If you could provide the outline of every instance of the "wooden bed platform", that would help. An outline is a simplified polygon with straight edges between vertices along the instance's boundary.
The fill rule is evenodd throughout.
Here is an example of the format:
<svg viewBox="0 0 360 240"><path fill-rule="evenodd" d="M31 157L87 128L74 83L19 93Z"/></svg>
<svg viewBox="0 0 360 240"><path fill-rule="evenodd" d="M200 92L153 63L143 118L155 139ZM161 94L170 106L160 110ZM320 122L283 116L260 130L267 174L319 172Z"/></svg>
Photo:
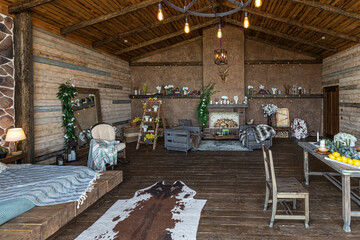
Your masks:
<svg viewBox="0 0 360 240"><path fill-rule="evenodd" d="M36 207L0 226L0 239L5 239L9 240L18 239L32 239L30 240L44 239L48 238L63 226L81 213L103 196L117 186L123 181L123 175L122 171L108 171L103 173L95 185L93 190L88 195L88 197L84 203L77 210L77 202L67 203L49 206Z"/></svg>

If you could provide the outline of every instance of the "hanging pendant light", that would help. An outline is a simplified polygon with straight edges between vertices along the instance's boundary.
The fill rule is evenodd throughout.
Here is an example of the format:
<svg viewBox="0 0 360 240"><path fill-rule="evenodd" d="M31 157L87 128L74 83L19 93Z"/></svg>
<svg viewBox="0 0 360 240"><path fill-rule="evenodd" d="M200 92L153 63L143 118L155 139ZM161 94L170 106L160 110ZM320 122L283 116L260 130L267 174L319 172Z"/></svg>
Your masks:
<svg viewBox="0 0 360 240"><path fill-rule="evenodd" d="M255 7L259 8L262 4L262 0L255 0Z"/></svg>
<svg viewBox="0 0 360 240"><path fill-rule="evenodd" d="M162 21L164 19L164 15L163 15L161 2L159 2L158 9L157 19L160 21Z"/></svg>
<svg viewBox="0 0 360 240"><path fill-rule="evenodd" d="M228 61L227 55L227 51L224 49L222 49L221 44L221 37L220 40L220 48L216 50L214 50L214 60L215 64L220 65L228 64L227 63L227 59Z"/></svg>
<svg viewBox="0 0 360 240"><path fill-rule="evenodd" d="M217 36L219 39L222 38L222 34L221 23L219 23L219 28L218 29Z"/></svg>
<svg viewBox="0 0 360 240"><path fill-rule="evenodd" d="M245 12L244 24L244 28L246 28L246 30L249 26L249 21L248 14L249 13Z"/></svg>
<svg viewBox="0 0 360 240"><path fill-rule="evenodd" d="M185 21L185 25L184 29L185 33L189 33L190 31L190 26L189 25L187 15L186 17Z"/></svg>

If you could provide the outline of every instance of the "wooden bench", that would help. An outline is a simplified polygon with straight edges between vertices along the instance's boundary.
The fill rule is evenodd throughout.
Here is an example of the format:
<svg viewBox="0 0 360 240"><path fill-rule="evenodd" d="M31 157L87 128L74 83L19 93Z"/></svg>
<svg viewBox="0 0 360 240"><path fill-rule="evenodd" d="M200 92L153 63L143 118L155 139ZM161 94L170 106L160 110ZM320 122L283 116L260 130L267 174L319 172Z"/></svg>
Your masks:
<svg viewBox="0 0 360 240"><path fill-rule="evenodd" d="M93 204L104 195L120 184L123 180L123 175L122 171L108 171L103 173L96 183L93 190L87 194L88 196L85 202L77 209L77 202L66 203L62 204L48 206L36 207L0 226L0 239L12 240L14 239L18 240L22 239L41 240L48 238L58 230L77 216Z"/></svg>

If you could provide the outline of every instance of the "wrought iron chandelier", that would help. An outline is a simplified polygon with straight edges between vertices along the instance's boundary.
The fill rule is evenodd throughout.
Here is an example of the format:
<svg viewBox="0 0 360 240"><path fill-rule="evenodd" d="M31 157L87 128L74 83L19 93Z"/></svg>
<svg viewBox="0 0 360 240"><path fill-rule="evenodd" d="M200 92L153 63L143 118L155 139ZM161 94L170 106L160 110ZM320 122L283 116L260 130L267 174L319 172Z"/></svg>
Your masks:
<svg viewBox="0 0 360 240"><path fill-rule="evenodd" d="M239 1L233 0L226 0L229 2L237 6L237 7L231 10L223 12L217 12L215 5L214 0L209 0L213 13L206 13L198 12L195 10L190 10L193 5L198 1L196 0L189 0L189 3L185 0L183 6L179 6L172 3L167 0L159 0L158 11L157 17L160 22L164 19L164 15L162 10L162 6L161 1L165 2L169 6L176 10L188 15L192 15L202 17L217 17L219 18L233 14L247 7L253 0L248 0L245 2L243 0ZM185 21L185 25L184 29L185 33L190 33L190 26L186 15ZM247 12L245 10L244 28L249 28L249 20ZM218 39L222 37L221 26L221 21L219 21L219 27L217 35ZM255 7L260 7L262 4L262 0L255 0Z"/></svg>
<svg viewBox="0 0 360 240"><path fill-rule="evenodd" d="M214 51L214 61L216 65L222 65L227 64L228 57L227 56L227 51L224 49L222 49L221 44L221 38L220 41L220 48L215 50Z"/></svg>

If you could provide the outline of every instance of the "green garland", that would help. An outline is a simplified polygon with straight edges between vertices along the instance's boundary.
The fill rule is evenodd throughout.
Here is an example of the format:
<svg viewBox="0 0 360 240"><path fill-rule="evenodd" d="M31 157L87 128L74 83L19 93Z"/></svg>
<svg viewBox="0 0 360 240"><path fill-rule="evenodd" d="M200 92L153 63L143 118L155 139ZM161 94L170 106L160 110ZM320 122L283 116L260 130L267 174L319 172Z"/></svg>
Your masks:
<svg viewBox="0 0 360 240"><path fill-rule="evenodd" d="M200 128L201 127L206 127L209 119L209 115L208 106L210 102L210 99L211 95L215 94L217 91L213 91L215 85L216 84L211 82L205 87L204 88L200 98L200 102L197 108L197 116Z"/></svg>
<svg viewBox="0 0 360 240"><path fill-rule="evenodd" d="M75 123L74 113L72 107L72 103L71 99L75 97L77 94L75 87L75 85L70 82L70 80L69 79L66 83L62 84L58 87L59 91L57 94L57 98L61 100L62 101L63 121L63 126L65 129L65 136L64 134L65 142L65 146L67 149L69 141L76 141L77 139L75 128L76 128Z"/></svg>

